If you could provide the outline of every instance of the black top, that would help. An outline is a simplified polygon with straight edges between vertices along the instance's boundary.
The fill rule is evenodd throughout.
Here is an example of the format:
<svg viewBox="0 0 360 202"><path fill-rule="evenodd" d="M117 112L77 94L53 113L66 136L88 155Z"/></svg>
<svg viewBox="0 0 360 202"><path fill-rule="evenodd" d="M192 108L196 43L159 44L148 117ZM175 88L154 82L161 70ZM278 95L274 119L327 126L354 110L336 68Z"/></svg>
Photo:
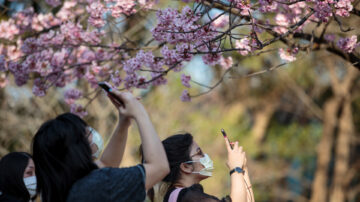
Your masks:
<svg viewBox="0 0 360 202"><path fill-rule="evenodd" d="M231 202L231 198L228 196L225 197L221 199L219 199L214 196L204 193L202 185L198 184L195 184L190 187L184 188L180 191L180 192L177 199L177 202ZM164 198L164 202L168 202L170 195L175 189L175 187L169 189Z"/></svg>
<svg viewBox="0 0 360 202"><path fill-rule="evenodd" d="M127 168L107 168L97 169L93 171L88 175L74 183L69 193L67 198L67 202L77 202L81 201L92 202L129 202L129 201L133 202L144 201L146 196L145 185L145 169L140 163L139 165Z"/></svg>

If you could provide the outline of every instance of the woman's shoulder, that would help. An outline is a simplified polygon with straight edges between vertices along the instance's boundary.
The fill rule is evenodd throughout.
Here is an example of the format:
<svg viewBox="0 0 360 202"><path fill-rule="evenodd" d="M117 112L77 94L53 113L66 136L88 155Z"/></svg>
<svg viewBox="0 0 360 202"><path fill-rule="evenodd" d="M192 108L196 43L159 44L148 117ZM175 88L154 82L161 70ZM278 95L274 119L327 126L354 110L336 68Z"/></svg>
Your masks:
<svg viewBox="0 0 360 202"><path fill-rule="evenodd" d="M117 180L115 182L119 182L120 178L122 181L126 181L131 179L135 179L139 178L141 180L144 174L144 170L142 166L138 165L136 166L129 167L123 168L116 168L108 167L96 169L91 172L86 176L76 182L76 184L83 184L87 185L92 184L97 184L99 183L103 185L104 182L114 182L115 178Z"/></svg>
<svg viewBox="0 0 360 202"><path fill-rule="evenodd" d="M227 199L229 198L227 197L222 199L218 199L218 198L209 194L205 193L202 185L200 184L193 184L192 186L184 188L181 189L178 195L177 202L210 202L225 201L223 202L232 201ZM164 197L164 202L168 202L170 195L176 188L171 188L166 194L165 199Z"/></svg>
<svg viewBox="0 0 360 202"><path fill-rule="evenodd" d="M115 198L119 196L123 199L128 196L129 193L138 193L139 197L145 198L145 182L142 171L140 166L133 166L126 168L113 168L109 167L97 169L93 171L83 178L75 182L71 189L69 194L68 201L84 201L90 197L94 201L98 201L96 197L100 196L107 198Z"/></svg>
<svg viewBox="0 0 360 202"><path fill-rule="evenodd" d="M194 184L191 186L184 189L192 191L200 192L204 193L204 190L202 185L200 184Z"/></svg>

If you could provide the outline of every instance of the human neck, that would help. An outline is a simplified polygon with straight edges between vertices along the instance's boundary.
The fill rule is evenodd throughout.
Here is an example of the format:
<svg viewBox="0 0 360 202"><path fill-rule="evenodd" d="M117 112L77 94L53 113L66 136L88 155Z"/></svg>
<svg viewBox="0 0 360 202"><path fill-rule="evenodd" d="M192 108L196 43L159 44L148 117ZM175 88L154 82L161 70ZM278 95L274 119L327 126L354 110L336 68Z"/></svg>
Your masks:
<svg viewBox="0 0 360 202"><path fill-rule="evenodd" d="M195 184L197 184L201 181L198 179L197 179L190 175L184 175L186 176L182 176L174 185L176 187L189 187Z"/></svg>

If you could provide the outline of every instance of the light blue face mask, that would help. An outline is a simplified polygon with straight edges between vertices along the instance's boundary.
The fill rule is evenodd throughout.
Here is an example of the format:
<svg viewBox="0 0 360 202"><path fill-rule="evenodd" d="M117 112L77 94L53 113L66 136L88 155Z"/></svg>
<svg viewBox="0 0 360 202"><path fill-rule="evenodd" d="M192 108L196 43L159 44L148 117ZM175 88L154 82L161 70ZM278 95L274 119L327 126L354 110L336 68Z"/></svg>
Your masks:
<svg viewBox="0 0 360 202"><path fill-rule="evenodd" d="M184 163L199 162L205 167L199 171L195 171L191 173L197 173L201 175L208 176L212 176L212 172L214 168L213 166L213 162L209 156L208 154L204 154L204 157L203 157L198 160L188 161Z"/></svg>
<svg viewBox="0 0 360 202"><path fill-rule="evenodd" d="M90 127L88 127L88 128L92 135L92 140L90 144L90 145L95 144L97 147L97 151L94 153L92 155L93 158L98 159L103 150L104 146L104 143L102 138L100 134L94 129Z"/></svg>
<svg viewBox="0 0 360 202"><path fill-rule="evenodd" d="M32 198L36 195L37 183L36 176L33 176L29 177L23 178L24 183L26 188L28 191L30 195L30 198Z"/></svg>

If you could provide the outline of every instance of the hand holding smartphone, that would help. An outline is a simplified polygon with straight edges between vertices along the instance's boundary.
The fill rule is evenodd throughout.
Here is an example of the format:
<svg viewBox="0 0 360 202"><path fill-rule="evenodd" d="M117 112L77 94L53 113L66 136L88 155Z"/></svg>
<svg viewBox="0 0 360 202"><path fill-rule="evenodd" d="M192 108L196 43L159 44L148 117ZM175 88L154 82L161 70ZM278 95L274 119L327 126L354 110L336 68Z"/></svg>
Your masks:
<svg viewBox="0 0 360 202"><path fill-rule="evenodd" d="M117 96L112 92L112 88L111 88L110 84L109 84L106 82L99 82L98 85L103 89L113 98L117 101L119 102L119 104L123 106L124 108L125 106L125 105L123 101Z"/></svg>
<svg viewBox="0 0 360 202"><path fill-rule="evenodd" d="M221 129L221 131L223 135L224 138L227 139L228 142L231 148L232 150L233 148L229 139L227 136L227 135L224 129Z"/></svg>

